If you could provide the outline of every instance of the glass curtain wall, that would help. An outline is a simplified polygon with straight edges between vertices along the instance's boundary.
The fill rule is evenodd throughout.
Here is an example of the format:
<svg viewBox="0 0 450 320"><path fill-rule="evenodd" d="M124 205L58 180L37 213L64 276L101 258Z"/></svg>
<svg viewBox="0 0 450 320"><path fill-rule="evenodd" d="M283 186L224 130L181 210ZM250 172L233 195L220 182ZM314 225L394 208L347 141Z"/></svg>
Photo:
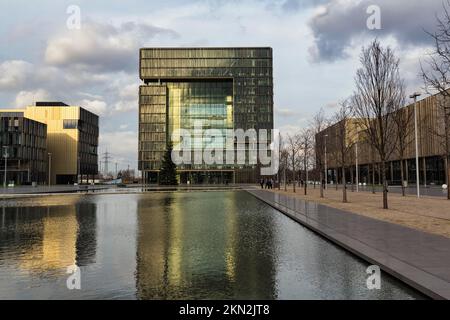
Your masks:
<svg viewBox="0 0 450 320"><path fill-rule="evenodd" d="M192 153L196 150L203 150L205 147L225 150L226 147L227 135L233 127L233 85L232 81L197 81L193 82L171 82L167 83L168 93L168 138L171 138L174 145L178 144L181 140L179 135L174 137L173 133L178 129L188 130L191 135L191 142L190 146L192 150L191 160L195 159ZM221 164L213 165L208 165L204 164L199 165L189 164L179 166L178 169L199 169L203 170L216 169L221 169L227 167ZM210 141L206 141L205 136L205 130L214 129L217 133L221 132L221 136L216 136ZM225 160L225 152L223 158Z"/></svg>

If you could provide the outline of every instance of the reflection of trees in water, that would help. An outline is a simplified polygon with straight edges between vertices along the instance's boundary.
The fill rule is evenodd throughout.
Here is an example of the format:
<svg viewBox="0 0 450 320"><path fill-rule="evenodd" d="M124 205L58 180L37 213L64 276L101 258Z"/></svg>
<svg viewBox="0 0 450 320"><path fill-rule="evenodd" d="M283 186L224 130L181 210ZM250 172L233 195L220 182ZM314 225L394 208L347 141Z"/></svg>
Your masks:
<svg viewBox="0 0 450 320"><path fill-rule="evenodd" d="M275 274L271 215L260 211L267 208L259 207L261 203L244 192L196 192L194 193L176 193L158 194L140 197L138 204L137 262L136 279L137 297L141 299L226 298L265 298L270 299L275 297Z"/></svg>

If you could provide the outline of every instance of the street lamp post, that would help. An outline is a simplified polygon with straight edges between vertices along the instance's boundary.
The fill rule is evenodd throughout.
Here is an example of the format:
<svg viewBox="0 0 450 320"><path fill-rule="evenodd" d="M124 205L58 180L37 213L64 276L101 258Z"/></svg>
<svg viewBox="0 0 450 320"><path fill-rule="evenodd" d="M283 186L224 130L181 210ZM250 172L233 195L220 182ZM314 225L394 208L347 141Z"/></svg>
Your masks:
<svg viewBox="0 0 450 320"><path fill-rule="evenodd" d="M7 186L7 159L9 155L8 154L8 146L4 146L2 147L4 150L5 167L4 170L4 182L3 184L5 189Z"/></svg>
<svg viewBox="0 0 450 320"><path fill-rule="evenodd" d="M77 183L79 184L83 182L81 181L80 180L81 171L80 164L80 156L78 156L77 161Z"/></svg>
<svg viewBox="0 0 450 320"><path fill-rule="evenodd" d="M48 173L48 186L52 185L51 184L51 165L52 157L52 153L48 153L49 160Z"/></svg>
<svg viewBox="0 0 450 320"><path fill-rule="evenodd" d="M327 173L327 144L326 139L328 136L328 134L325 134L324 137L324 157L325 175L325 189L327 189L328 180Z"/></svg>
<svg viewBox="0 0 450 320"><path fill-rule="evenodd" d="M355 154L356 159L355 164L356 162L356 192L359 192L359 176L358 159L358 144L356 141L355 146L355 150L356 156Z"/></svg>
<svg viewBox="0 0 450 320"><path fill-rule="evenodd" d="M421 94L417 92L416 92L411 95L410 96L411 99L414 99L414 112L415 132L415 148L416 168L416 182L417 196L419 199L420 195L420 187L419 182L420 184L419 177L419 166L418 145L418 138L417 117L417 97L421 96Z"/></svg>

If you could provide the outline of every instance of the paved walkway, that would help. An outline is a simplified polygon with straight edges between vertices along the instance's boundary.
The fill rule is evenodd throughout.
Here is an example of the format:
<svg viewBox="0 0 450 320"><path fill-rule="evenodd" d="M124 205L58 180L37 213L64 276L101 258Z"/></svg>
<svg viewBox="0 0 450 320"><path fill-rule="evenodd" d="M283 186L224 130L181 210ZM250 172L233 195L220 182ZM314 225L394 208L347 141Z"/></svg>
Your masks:
<svg viewBox="0 0 450 320"><path fill-rule="evenodd" d="M289 196L251 188L248 192L297 221L373 264L377 264L385 271L396 277L432 298L441 299L450 299L450 238L434 235L388 222L378 220L311 202Z"/></svg>
<svg viewBox="0 0 450 320"><path fill-rule="evenodd" d="M426 186L420 185L420 195L430 197L447 197L447 191L441 187L437 186ZM407 195L417 195L417 190L415 185L411 185L404 189ZM394 185L388 187L389 192L394 193L401 194L402 190L401 186ZM367 185L365 186L359 186L359 191L372 192L372 185ZM382 186L376 184L375 188L376 192L381 193L382 191ZM329 190L334 190L337 186L330 184L327 186ZM349 191L353 186L350 184L346 186ZM342 190L342 185L338 185L338 189ZM313 186L309 184L308 188L313 188ZM356 184L353 187L356 191ZM315 186L318 187L318 185Z"/></svg>

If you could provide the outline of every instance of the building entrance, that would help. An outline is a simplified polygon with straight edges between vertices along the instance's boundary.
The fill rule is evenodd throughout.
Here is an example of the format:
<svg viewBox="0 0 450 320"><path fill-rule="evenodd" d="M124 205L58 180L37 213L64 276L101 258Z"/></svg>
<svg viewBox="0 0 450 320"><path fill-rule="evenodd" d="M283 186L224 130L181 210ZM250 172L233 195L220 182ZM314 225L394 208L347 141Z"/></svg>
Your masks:
<svg viewBox="0 0 450 320"><path fill-rule="evenodd" d="M185 171L180 173L180 183L183 184L229 184L234 182L233 176L233 171Z"/></svg>

